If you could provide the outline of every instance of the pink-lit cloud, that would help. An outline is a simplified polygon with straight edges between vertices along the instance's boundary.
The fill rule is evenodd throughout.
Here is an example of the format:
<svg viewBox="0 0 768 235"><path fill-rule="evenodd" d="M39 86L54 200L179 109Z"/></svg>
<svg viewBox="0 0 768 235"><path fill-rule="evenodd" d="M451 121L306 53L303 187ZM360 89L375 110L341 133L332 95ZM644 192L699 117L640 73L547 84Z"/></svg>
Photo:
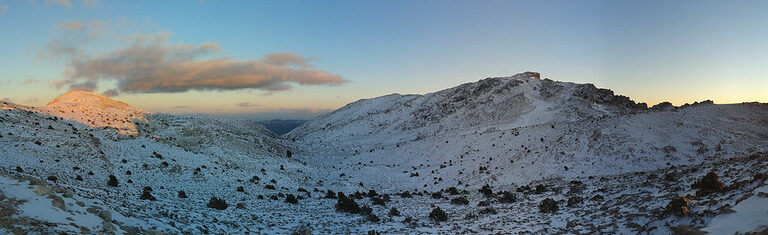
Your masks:
<svg viewBox="0 0 768 235"><path fill-rule="evenodd" d="M209 58L223 51L217 43L208 42L197 45L170 42L171 32L162 32L129 36L127 45L109 52L91 55L83 49L84 45L103 33L103 22L68 22L55 27L68 37L51 39L46 48L39 53L40 58L63 58L68 61L68 67L64 74L65 79L54 82L58 87L76 84L79 89L84 82L94 85L101 81L117 81L116 93L164 93L183 92L193 90L225 90L256 89L269 92L289 90L295 85L339 85L348 82L340 76L321 70L312 69L311 58L306 58L296 53L284 52L269 54L260 59L250 60L235 60L229 57Z"/></svg>

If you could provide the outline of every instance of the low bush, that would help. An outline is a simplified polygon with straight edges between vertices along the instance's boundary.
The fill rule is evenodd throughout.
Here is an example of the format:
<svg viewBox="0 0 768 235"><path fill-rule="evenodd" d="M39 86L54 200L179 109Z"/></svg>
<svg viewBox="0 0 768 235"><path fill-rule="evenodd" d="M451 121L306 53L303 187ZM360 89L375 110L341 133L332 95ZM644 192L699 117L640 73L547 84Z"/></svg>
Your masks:
<svg viewBox="0 0 768 235"><path fill-rule="evenodd" d="M457 197L450 200L451 204L458 205L467 205L469 204L469 200L465 197L461 196L462 197Z"/></svg>
<svg viewBox="0 0 768 235"><path fill-rule="evenodd" d="M223 210L227 209L228 205L225 200L217 197L214 197L212 196L206 206L210 208L221 210Z"/></svg>
<svg viewBox="0 0 768 235"><path fill-rule="evenodd" d="M446 213L439 207L435 207L429 214L429 218L436 222L440 222L447 221L448 217Z"/></svg>
<svg viewBox="0 0 768 235"><path fill-rule="evenodd" d="M558 206L556 201L550 198L547 198L540 202L539 207L540 212L545 213L556 213L558 209Z"/></svg>

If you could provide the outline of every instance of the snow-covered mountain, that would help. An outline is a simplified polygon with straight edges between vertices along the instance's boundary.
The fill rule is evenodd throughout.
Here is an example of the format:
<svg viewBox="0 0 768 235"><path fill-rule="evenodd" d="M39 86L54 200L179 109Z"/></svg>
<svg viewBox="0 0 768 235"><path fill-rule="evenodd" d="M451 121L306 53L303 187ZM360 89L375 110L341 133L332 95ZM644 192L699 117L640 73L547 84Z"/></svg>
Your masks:
<svg viewBox="0 0 768 235"><path fill-rule="evenodd" d="M705 103L683 108L673 108L666 111L654 111L625 97L589 84L577 84L540 79L538 73L528 72L505 78L490 78L426 95L392 95L355 102L300 126L286 135L312 154L319 155L315 164L338 169L351 177L370 179L368 183L398 190L415 188L436 189L459 185L475 188L487 183L506 184L526 184L533 180L594 176L653 170L671 166L696 164L720 160L721 156L743 155L756 151L767 151L768 131L768 106L761 104L716 105Z"/></svg>
<svg viewBox="0 0 768 235"><path fill-rule="evenodd" d="M425 95L391 95L358 101L305 123L281 138L254 121L221 119L203 115L176 115L153 113L89 92L68 92L42 108L0 102L0 212L0 233L29 231L43 233L131 233L158 231L168 233L285 233L289 232L342 233L384 232L389 233L657 233L708 231L718 233L765 231L767 207L768 127L768 104L751 103L721 105L706 102L683 106L660 105L652 108L591 84L579 84L541 79L538 73L528 72L508 77L490 78Z"/></svg>

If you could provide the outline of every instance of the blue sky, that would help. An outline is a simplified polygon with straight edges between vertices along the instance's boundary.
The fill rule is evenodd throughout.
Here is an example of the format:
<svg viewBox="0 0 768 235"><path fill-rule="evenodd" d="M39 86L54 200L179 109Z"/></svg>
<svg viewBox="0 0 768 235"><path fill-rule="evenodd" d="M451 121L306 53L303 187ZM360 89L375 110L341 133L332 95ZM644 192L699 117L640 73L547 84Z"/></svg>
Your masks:
<svg viewBox="0 0 768 235"><path fill-rule="evenodd" d="M152 111L179 113L194 112L252 114L257 117L307 118L356 100L394 93L427 93L488 77L507 76L526 71L537 71L554 80L597 84L651 105L665 100L678 104L708 99L721 103L752 101L768 102L768 13L768 1L352 1L158 1L0 0L0 98L31 105L42 105L76 84L94 82L93 92L101 92L114 88L121 92L115 98ZM117 84L128 80L118 76L139 76L122 71L92 71L95 65L124 60L116 56L130 53L132 43L144 42L144 50L154 43L139 40L137 35L149 35L159 48L170 53L162 61L166 68L204 67L214 60L227 60L211 71L238 71L222 81L185 84L173 79L174 87L148 81ZM87 69L73 67L71 58L46 52L49 43L68 36L61 24L81 22L86 31L100 36L77 45L86 54L77 62L91 65L86 74L76 77L64 72L71 69L82 73ZM310 78L298 77L281 82L223 85L246 76L262 75L262 71L250 73L239 71L244 66L260 67L265 63L288 74L305 70ZM265 56L288 52L296 59L310 67L270 63ZM214 50L177 60L169 58L189 48L205 49L206 43L216 44Z"/></svg>

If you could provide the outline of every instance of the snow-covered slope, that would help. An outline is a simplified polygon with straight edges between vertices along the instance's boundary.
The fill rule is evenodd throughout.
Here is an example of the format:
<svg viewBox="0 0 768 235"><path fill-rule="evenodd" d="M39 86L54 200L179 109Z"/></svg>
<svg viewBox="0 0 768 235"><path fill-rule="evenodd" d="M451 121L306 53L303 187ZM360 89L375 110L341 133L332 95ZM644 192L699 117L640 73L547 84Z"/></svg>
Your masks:
<svg viewBox="0 0 768 235"><path fill-rule="evenodd" d="M117 129L120 132L134 135L137 134L134 121L146 121L144 115L149 114L149 112L133 107L123 102L113 100L101 95L83 91L70 91L58 97L40 109L44 113L61 118L73 120L94 127L108 127Z"/></svg>
<svg viewBox="0 0 768 235"><path fill-rule="evenodd" d="M168 233L284 233L313 230L317 233L365 233L371 230L393 233L664 233L705 230L722 233L766 230L768 223L746 219L768 211L759 204L764 201L768 158L768 104L751 103L720 105L705 102L679 107L650 108L595 85L550 81L530 72L503 78L491 78L424 95L391 95L354 102L334 112L308 122L280 138L253 121L219 119L204 115L154 114L102 96L80 92L68 93L40 109L0 101L0 233L27 231L43 233L134 233L158 231ZM342 209L352 206L337 199L339 192L357 201L363 213L345 213ZM213 196L225 200L228 205L223 211L208 205ZM446 211L445 221L436 220L436 207ZM717 189L706 191L697 185L708 185ZM733 221L744 222L739 229L732 226Z"/></svg>
<svg viewBox="0 0 768 235"><path fill-rule="evenodd" d="M699 164L725 156L767 150L768 130L768 106L761 104L714 105L707 103L664 111L652 111L644 104L637 104L628 98L594 86L539 79L539 74L528 72L505 78L491 78L424 95L392 95L358 101L304 124L287 135L315 157L307 160L334 170L331 174L343 171L350 177L361 178L363 182L395 190L418 188L435 189L458 185L475 188L487 183L506 184L526 184L531 181L555 177L593 176L653 170L675 165Z"/></svg>
<svg viewBox="0 0 768 235"><path fill-rule="evenodd" d="M541 80L539 73L528 72L509 77L490 78L425 95L404 95L394 94L376 98L357 101L328 114L311 121L297 128L288 134L289 137L305 140L333 139L343 141L349 139L369 138L373 136L402 137L403 133L415 134L421 137L445 133L453 133L493 126L502 126L506 128L516 128L551 122L560 122L631 113L646 108L646 104L637 104L625 97L615 95L609 90L599 89L590 84L585 85L553 81L548 79Z"/></svg>

